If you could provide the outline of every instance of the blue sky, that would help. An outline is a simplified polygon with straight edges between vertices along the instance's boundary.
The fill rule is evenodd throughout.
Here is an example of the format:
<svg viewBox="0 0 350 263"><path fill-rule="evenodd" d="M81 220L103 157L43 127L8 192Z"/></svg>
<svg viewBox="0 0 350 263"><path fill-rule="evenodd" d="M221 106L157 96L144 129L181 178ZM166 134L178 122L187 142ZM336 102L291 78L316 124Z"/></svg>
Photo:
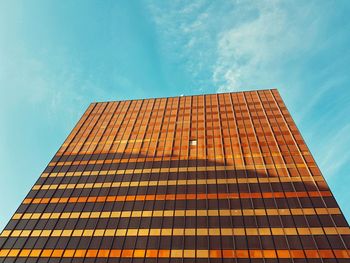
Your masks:
<svg viewBox="0 0 350 263"><path fill-rule="evenodd" d="M91 101L98 101L195 94L273 88L278 88L348 220L350 216L349 191L350 173L350 51L350 1L302 0L288 1L129 1L17 1L0 1L0 230L4 226Z"/></svg>

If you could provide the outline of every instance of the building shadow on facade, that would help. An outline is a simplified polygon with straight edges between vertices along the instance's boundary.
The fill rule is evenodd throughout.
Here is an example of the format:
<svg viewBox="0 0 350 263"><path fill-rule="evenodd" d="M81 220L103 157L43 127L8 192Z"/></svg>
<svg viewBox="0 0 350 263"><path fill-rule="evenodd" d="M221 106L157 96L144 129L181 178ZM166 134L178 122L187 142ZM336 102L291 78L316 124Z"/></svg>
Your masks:
<svg viewBox="0 0 350 263"><path fill-rule="evenodd" d="M344 243L350 238L342 236L285 235L284 228L298 228L348 226L342 214L310 213L311 208L338 208L336 203L324 181L314 181L311 176L280 177L276 168L272 174L266 169L235 169L235 165L228 165L223 161L204 159L178 159L174 156L153 157L139 154L118 153L114 154L96 154L56 156L45 170L44 175L37 181L38 189L32 190L17 210L15 214L36 214L39 218L22 216L18 219L12 219L4 230L86 230L95 232L123 229L126 233L118 235L55 236L41 237L34 236L1 238L0 249L23 249L126 250L135 251L147 248L155 251L180 250L196 251L201 250L284 250L319 249L344 249ZM192 252L188 252L189 257L183 255L178 258L146 257L95 258L86 255L83 262L197 262ZM2 262L81 262L82 258L64 257L23 257L13 258L9 257ZM267 262L261 258L225 258L220 256L200 260L200 262ZM224 235L219 229L240 229L240 235ZM258 229L279 229L279 234L260 234ZM296 262L298 260L272 258L268 262ZM208 231L208 235L198 235L198 229ZM59 165L62 161L70 165Z"/></svg>

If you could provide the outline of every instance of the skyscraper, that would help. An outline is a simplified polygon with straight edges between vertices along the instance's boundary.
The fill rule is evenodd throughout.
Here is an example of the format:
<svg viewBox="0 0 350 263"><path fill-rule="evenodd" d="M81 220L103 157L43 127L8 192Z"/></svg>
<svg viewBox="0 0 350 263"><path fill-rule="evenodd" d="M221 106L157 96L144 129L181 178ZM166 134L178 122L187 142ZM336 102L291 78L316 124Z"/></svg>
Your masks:
<svg viewBox="0 0 350 263"><path fill-rule="evenodd" d="M97 103L91 104L71 133L50 162L1 234L0 245L0 262L9 262L192 262L349 262L350 229L330 190L276 89L246 92Z"/></svg>

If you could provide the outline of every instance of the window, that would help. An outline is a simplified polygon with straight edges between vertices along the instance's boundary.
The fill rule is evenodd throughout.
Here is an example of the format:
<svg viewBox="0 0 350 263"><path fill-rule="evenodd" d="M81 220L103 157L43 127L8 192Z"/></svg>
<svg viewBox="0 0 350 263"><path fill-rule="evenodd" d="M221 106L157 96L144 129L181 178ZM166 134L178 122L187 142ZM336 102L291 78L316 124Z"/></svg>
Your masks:
<svg viewBox="0 0 350 263"><path fill-rule="evenodd" d="M193 139L192 138L189 142L189 145L192 146L196 146L197 144L197 140Z"/></svg>

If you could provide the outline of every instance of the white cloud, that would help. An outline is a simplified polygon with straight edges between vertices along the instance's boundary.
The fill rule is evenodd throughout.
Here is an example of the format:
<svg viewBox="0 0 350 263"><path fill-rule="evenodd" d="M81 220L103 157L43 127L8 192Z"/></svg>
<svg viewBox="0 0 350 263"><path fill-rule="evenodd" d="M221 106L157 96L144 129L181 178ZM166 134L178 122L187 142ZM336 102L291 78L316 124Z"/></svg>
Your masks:
<svg viewBox="0 0 350 263"><path fill-rule="evenodd" d="M195 83L209 87L215 87L218 92L252 88L271 88L273 84L278 82L280 67L289 60L302 57L302 53L314 48L317 41L322 13L318 11L317 3L309 2L298 2L298 3L282 1L235 1L215 3L203 1L197 1L190 5L180 1L171 2L170 6L154 5L149 5L149 9L156 24L161 40L164 56L184 61L185 70L191 74Z"/></svg>
<svg viewBox="0 0 350 263"><path fill-rule="evenodd" d="M213 30L218 23L216 22L220 17L213 16L213 7L205 1L195 1L190 4L179 1L172 1L167 4L149 4L148 8L155 23L159 39L162 55L171 63L181 64L182 69L190 75L195 86L198 87L205 85L207 87L212 86L210 74L208 70L213 63L213 57L215 54L211 51L215 50L216 42L216 31ZM203 79L203 72L206 73Z"/></svg>
<svg viewBox="0 0 350 263"><path fill-rule="evenodd" d="M301 8L296 8L279 1L267 2L258 1L249 7L244 6L244 12L239 15L243 16L247 13L256 13L251 18L247 19L243 23L233 24L231 28L220 33L217 46L217 59L213 71L213 81L218 88L218 91L230 91L250 87L253 85L257 88L269 88L270 83L275 83L278 78L279 67L291 58L299 55L299 53L311 48L316 41L317 37L317 19L313 16L309 16L313 7L311 4L299 6Z"/></svg>

